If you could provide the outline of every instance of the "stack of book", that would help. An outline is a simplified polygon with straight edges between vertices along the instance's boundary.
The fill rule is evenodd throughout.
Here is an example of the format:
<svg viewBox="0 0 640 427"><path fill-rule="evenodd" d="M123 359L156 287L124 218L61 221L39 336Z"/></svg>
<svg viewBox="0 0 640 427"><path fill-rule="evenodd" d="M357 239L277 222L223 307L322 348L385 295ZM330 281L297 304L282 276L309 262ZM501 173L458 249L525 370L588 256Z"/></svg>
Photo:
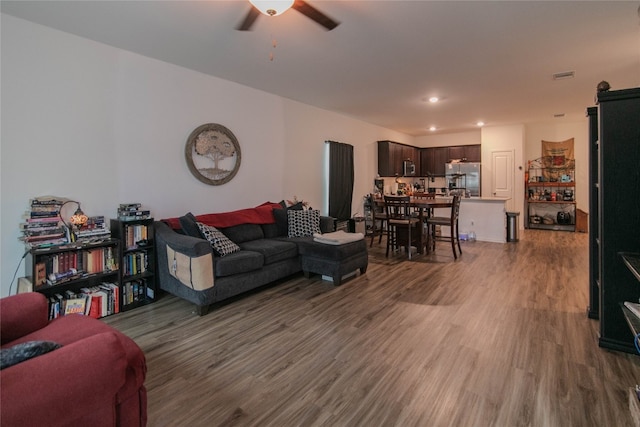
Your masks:
<svg viewBox="0 0 640 427"><path fill-rule="evenodd" d="M150 211L143 209L141 203L130 203L126 204L120 204L118 210L118 219L121 221L132 221L151 218Z"/></svg>
<svg viewBox="0 0 640 427"><path fill-rule="evenodd" d="M79 230L75 234L78 239L87 240L94 240L108 238L110 237L110 230L107 228L104 216L94 216L92 217L88 217L87 223Z"/></svg>
<svg viewBox="0 0 640 427"><path fill-rule="evenodd" d="M66 232L66 228L61 221L59 216L61 207L64 201L50 197L40 197L30 201L30 210L26 215L26 222L21 225L23 235L21 238L28 247L32 248L62 244L68 243L68 237Z"/></svg>

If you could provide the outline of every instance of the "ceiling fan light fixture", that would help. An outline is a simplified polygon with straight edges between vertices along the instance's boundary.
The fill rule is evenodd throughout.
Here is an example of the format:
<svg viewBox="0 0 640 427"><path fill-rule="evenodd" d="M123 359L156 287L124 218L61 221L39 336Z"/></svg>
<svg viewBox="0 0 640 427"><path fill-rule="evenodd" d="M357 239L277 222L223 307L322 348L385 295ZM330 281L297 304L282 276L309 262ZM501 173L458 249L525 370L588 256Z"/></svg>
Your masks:
<svg viewBox="0 0 640 427"><path fill-rule="evenodd" d="M293 6L294 0L249 0L252 5L262 13L269 16L275 16L279 15L283 13L287 10Z"/></svg>

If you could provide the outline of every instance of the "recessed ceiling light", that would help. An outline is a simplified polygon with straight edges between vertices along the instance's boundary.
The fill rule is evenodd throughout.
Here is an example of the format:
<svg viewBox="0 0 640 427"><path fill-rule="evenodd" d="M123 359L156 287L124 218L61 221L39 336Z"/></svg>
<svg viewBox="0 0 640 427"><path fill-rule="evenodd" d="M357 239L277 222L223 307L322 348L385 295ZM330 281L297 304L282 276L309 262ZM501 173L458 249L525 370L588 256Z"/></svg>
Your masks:
<svg viewBox="0 0 640 427"><path fill-rule="evenodd" d="M429 98L429 102L434 103L438 102L439 100L439 98L434 96Z"/></svg>
<svg viewBox="0 0 640 427"><path fill-rule="evenodd" d="M431 131L435 131L437 129L436 126L432 126L428 129Z"/></svg>
<svg viewBox="0 0 640 427"><path fill-rule="evenodd" d="M483 121L479 121L475 124L480 127L481 127L485 125L485 123Z"/></svg>

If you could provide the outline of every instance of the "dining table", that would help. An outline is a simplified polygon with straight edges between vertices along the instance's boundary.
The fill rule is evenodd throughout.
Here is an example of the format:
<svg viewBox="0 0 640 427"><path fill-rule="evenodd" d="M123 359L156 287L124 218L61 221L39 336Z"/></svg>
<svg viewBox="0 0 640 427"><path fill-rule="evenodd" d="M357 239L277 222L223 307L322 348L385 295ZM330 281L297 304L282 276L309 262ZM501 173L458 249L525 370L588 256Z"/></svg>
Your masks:
<svg viewBox="0 0 640 427"><path fill-rule="evenodd" d="M416 197L410 196L410 206L417 209L419 218L421 224L426 224L426 219L430 217L433 209L440 208L451 208L453 205L453 197L437 197L433 198L423 197ZM430 253L431 243L431 235L423 226L423 231L420 233L419 246L416 251L421 254L423 253L423 248L426 248L426 253ZM384 198L374 198L374 203L377 209L386 210L385 205Z"/></svg>

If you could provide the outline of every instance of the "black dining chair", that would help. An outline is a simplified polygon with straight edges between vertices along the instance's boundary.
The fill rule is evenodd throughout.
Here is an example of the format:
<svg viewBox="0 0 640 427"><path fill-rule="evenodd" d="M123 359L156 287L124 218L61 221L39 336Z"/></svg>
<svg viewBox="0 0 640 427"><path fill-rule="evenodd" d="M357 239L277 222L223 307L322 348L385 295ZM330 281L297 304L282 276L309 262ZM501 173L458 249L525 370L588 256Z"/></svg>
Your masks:
<svg viewBox="0 0 640 427"><path fill-rule="evenodd" d="M438 217L432 216L427 218L427 224L432 246L432 250L435 251L436 240L449 241L451 242L454 258L457 259L456 244L461 255L462 253L459 237L458 220L460 207L461 197L459 194L454 194L453 197L451 211L449 217ZM436 226L446 226L450 227L450 236L436 236Z"/></svg>
<svg viewBox="0 0 640 427"><path fill-rule="evenodd" d="M381 243L382 237L386 232L387 228L387 216L386 212L382 212L374 211L372 214L372 221L371 238L370 247L372 247L375 237L378 237L378 243Z"/></svg>
<svg viewBox="0 0 640 427"><path fill-rule="evenodd" d="M432 200L432 202L435 198L435 193L433 193L417 192L413 194L413 198L419 200ZM423 216L425 220L433 214L433 209L429 208L425 208L423 212ZM414 209L413 214L413 216L418 216L419 214L419 209Z"/></svg>
<svg viewBox="0 0 640 427"><path fill-rule="evenodd" d="M408 258L411 259L411 247L414 246L418 247L420 243L419 235L422 231L422 225L419 218L412 216L409 196L384 196L385 206L387 218L387 236L386 257L389 257L389 249L397 250L400 246L404 246L408 254Z"/></svg>

